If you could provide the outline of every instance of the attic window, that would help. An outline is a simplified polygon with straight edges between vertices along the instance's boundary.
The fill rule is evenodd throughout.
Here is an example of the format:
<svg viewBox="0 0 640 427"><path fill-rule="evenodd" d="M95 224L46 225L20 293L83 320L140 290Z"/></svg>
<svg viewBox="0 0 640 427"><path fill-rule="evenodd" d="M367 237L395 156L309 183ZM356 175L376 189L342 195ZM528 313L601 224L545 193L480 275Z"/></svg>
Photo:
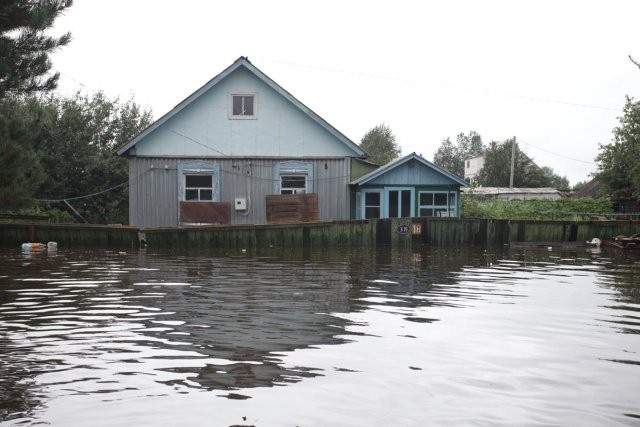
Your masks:
<svg viewBox="0 0 640 427"><path fill-rule="evenodd" d="M256 119L256 94L231 94L230 99L230 118L237 119Z"/></svg>

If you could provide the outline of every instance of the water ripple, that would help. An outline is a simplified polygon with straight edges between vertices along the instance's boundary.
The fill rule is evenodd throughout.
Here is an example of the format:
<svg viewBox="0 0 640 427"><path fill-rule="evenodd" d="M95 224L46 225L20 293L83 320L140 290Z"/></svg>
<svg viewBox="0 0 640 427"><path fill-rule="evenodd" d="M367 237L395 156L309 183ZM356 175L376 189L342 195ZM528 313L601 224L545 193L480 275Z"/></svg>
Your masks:
<svg viewBox="0 0 640 427"><path fill-rule="evenodd" d="M55 257L21 257L2 251L0 290L0 422L81 425L89 419L96 425L165 424L205 424L213 418L222 425L239 424L238 409L259 425L422 425L424 420L439 424L542 425L625 425L637 412L632 402L623 397L640 394L639 374L640 288L639 263L602 256L550 253L425 250L419 252L387 250L311 254L281 253L253 256L243 254L62 251ZM216 418L202 408L216 407ZM287 402L286 417L281 416L282 402Z"/></svg>

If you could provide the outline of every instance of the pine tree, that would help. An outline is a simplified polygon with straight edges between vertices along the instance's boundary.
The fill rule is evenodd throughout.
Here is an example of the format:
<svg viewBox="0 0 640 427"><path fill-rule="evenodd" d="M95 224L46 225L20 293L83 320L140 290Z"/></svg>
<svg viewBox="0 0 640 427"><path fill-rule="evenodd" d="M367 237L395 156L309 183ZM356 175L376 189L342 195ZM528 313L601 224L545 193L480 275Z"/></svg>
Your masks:
<svg viewBox="0 0 640 427"><path fill-rule="evenodd" d="M73 0L6 0L0 2L0 98L4 98L8 94L25 94L41 91L47 91L55 88L59 77L59 73L49 74L52 65L48 55L57 49L69 43L71 37L69 33L63 35L59 37L52 37L44 33L53 25L56 17L65 9L71 6Z"/></svg>

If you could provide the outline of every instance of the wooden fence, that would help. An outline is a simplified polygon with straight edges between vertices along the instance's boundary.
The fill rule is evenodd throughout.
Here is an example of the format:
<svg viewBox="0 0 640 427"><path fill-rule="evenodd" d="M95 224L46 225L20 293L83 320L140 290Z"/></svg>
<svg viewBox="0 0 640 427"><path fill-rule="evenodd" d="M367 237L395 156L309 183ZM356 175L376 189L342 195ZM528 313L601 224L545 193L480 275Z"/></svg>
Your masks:
<svg viewBox="0 0 640 427"><path fill-rule="evenodd" d="M426 245L459 247L464 245L485 246L507 245L517 243L563 244L580 245L595 237L605 240L619 235L629 236L640 232L640 221L523 221L441 218L401 218L395 219L342 221L255 225L223 225L179 228L149 228L141 230L135 227L117 226L45 224L40 223L24 224L0 224L0 245L18 247L25 242L58 242L59 247L137 247L147 245L152 247L175 248L205 247L230 248L302 247L307 248L354 247L371 247L379 245L412 246Z"/></svg>

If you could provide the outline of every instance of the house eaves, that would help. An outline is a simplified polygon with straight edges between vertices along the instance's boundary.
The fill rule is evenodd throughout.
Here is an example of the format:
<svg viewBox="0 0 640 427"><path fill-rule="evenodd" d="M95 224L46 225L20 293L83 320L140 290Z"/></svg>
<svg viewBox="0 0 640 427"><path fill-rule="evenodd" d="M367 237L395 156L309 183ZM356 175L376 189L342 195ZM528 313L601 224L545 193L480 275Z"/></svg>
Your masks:
<svg viewBox="0 0 640 427"><path fill-rule="evenodd" d="M246 57L240 57L232 64L193 93L182 101L171 110L165 114L116 151L117 155L124 155L139 142L189 105L218 83L224 79L240 67L244 67L309 117L348 147L355 153L355 157L365 158L369 155L360 147L301 102L252 64Z"/></svg>

